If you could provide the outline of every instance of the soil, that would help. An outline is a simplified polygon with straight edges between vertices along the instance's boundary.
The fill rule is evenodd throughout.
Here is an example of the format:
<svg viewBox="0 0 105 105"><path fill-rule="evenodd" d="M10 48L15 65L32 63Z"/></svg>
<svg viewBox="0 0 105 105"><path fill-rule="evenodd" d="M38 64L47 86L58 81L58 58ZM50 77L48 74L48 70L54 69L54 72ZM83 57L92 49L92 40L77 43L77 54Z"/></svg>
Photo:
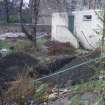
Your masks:
<svg viewBox="0 0 105 105"><path fill-rule="evenodd" d="M54 62L51 63L51 62L45 65L43 64L44 65L39 64L39 60L27 54L23 53L13 53L15 54L11 54L4 57L0 59L0 85L2 85L6 82L15 81L18 77L18 76L28 72L30 74L28 75L34 78L33 75L34 77L34 73L37 73L38 76L49 75L47 74L52 73L58 70L63 67L66 63L68 63L76 57L72 57L66 58L68 57L63 57L61 58L57 57L57 59L55 58ZM30 69L32 70L29 70Z"/></svg>
<svg viewBox="0 0 105 105"><path fill-rule="evenodd" d="M33 66L33 67L37 65L38 64L38 60L34 58L27 54L21 53L14 53L16 54L11 54L4 57L0 59L0 84L3 84L5 82L15 80L17 77L17 75L23 73L25 69L25 67L29 67Z"/></svg>
<svg viewBox="0 0 105 105"><path fill-rule="evenodd" d="M98 58L100 55L100 51L98 50L94 51L93 51L86 54L80 55L71 60L68 64L67 62L65 66L62 67L64 68L59 69L59 71L64 70L69 69L68 70L68 71L65 72L58 75L55 75L45 79L45 82L51 81L53 84L53 81L55 85L59 85L59 86L64 88L65 87L69 87L67 86L78 84L82 82L80 81L86 82L84 81L89 81L91 79L98 79L97 75L96 74L97 71L99 71L99 63L97 62L92 62L88 64L85 64L76 68L70 69L67 68L70 68L74 66L82 63L87 62L92 59Z"/></svg>
<svg viewBox="0 0 105 105"><path fill-rule="evenodd" d="M90 53L86 55L82 55L75 57L77 56L69 57L63 57L61 58L57 57L54 62L51 62L45 65L43 64L44 65L39 64L39 60L27 54L23 53L18 53L7 55L7 56L0 59L0 85L2 85L6 82L12 81L16 80L18 75L28 71L29 72L26 68L26 67L30 67L32 68L32 72L30 74L32 77L33 75L33 73L38 73L38 74L41 78L43 75L47 75L51 73L53 73L59 70L63 70L65 67L65 69L89 60L89 59L98 57L100 54L99 50L96 51L91 53ZM92 65L90 65L91 67L87 66L89 65L84 65L65 73L62 75L58 76L54 76L54 78L50 78L49 80L58 79L59 76L60 78L59 80L62 85L64 84L65 85L69 84L71 81L71 80L77 83L78 82L82 79L86 79L87 80L92 76L93 76L95 72ZM95 64L94 66L97 68L97 67Z"/></svg>

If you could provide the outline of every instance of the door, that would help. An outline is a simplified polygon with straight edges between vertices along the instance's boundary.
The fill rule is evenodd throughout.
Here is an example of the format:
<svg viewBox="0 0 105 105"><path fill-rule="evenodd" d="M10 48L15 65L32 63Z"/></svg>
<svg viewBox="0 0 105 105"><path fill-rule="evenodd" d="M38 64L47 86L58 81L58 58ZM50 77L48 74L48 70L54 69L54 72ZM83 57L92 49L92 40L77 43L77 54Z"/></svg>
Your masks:
<svg viewBox="0 0 105 105"><path fill-rule="evenodd" d="M74 32L74 16L69 16L69 23L68 27L69 25L69 29L73 34Z"/></svg>

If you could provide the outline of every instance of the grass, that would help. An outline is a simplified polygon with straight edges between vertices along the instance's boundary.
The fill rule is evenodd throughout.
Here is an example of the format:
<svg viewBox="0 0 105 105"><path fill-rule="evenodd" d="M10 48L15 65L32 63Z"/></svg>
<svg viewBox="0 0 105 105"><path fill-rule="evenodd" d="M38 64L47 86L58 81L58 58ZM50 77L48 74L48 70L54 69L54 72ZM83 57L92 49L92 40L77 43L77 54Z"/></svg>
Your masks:
<svg viewBox="0 0 105 105"><path fill-rule="evenodd" d="M42 38L37 39L37 42L38 48L41 48L43 44L44 45L48 40L48 39L44 37Z"/></svg>
<svg viewBox="0 0 105 105"><path fill-rule="evenodd" d="M97 96L97 101L100 100L101 96L100 97L101 90L102 92L103 81L99 80L95 80L97 81L93 80L88 82L87 82L76 85L75 86L71 86L70 89L72 92L76 93L78 94L74 95L70 101L70 104L68 105L83 105L85 104L81 104L81 95L79 94L83 93L82 94L87 92L91 92L95 93L93 92L97 93L98 97Z"/></svg>
<svg viewBox="0 0 105 105"><path fill-rule="evenodd" d="M70 87L70 90L73 92L80 92L93 91L100 92L102 88L102 81L101 80L93 81L95 80L91 81L88 82L84 83L83 83L73 86Z"/></svg>
<svg viewBox="0 0 105 105"><path fill-rule="evenodd" d="M1 48L5 48L9 49L10 47L10 45L8 43L4 41L0 41L0 50Z"/></svg>
<svg viewBox="0 0 105 105"><path fill-rule="evenodd" d="M31 42L27 39L26 40L20 39L18 39L14 42L13 42L10 40L0 41L0 49L4 48L9 49L12 47L14 47L14 51L12 52L26 52L30 54L35 54L36 52L36 50L31 46L33 46ZM45 37L43 38L41 38L37 40L37 45L39 49L43 47L42 46L49 40Z"/></svg>
<svg viewBox="0 0 105 105"><path fill-rule="evenodd" d="M81 105L80 101L80 97L77 95L78 96L74 96L71 100L70 104L68 105Z"/></svg>

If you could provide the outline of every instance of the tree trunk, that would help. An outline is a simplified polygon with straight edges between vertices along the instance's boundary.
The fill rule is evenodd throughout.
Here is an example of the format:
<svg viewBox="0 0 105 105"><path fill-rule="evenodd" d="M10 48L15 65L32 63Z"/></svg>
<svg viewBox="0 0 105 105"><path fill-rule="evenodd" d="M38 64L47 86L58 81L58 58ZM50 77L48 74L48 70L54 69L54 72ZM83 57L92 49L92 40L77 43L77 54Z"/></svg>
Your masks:
<svg viewBox="0 0 105 105"><path fill-rule="evenodd" d="M32 32L33 40L35 45L34 45L36 48L37 44L36 36L37 30L37 26L39 14L39 8L40 0L32 0L31 3L32 17L32 29L33 27Z"/></svg>
<svg viewBox="0 0 105 105"><path fill-rule="evenodd" d="M102 56L104 56L104 51L103 53L104 49L104 45L105 41L104 43L105 35L105 10L104 10L103 23L103 30L102 43Z"/></svg>
<svg viewBox="0 0 105 105"><path fill-rule="evenodd" d="M9 22L10 19L9 18L9 7L8 2L9 4L8 0L6 0L4 1L5 9L6 21L8 24Z"/></svg>
<svg viewBox="0 0 105 105"><path fill-rule="evenodd" d="M17 13L19 13L18 20L21 25L23 21L22 15L22 12L23 0L20 0L19 12Z"/></svg>

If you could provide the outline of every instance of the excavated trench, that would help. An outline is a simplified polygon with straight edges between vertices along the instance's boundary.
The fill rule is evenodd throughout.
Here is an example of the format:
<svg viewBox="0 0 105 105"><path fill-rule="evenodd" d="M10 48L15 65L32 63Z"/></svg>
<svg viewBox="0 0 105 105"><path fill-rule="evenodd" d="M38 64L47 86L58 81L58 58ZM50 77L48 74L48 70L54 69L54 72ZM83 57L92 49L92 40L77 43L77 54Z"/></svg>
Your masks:
<svg viewBox="0 0 105 105"><path fill-rule="evenodd" d="M46 78L43 79L44 82L48 82L54 84L55 86L59 86L63 88L65 87L69 87L71 85L80 84L82 80L84 82L91 80L90 79L94 80L95 78L95 80L99 78L98 75L96 75L98 71L99 73L100 67L99 65L101 64L98 62L91 62L87 64L82 65L71 69L67 69L73 67L79 64L83 64L82 63L90 61L92 59L94 59L100 57L100 51L98 50L94 51L93 51L86 54L81 54L77 56L73 59L67 63L62 67L61 66L61 70L60 68L59 71L66 70L68 70L62 73L58 74L57 74L53 76Z"/></svg>
<svg viewBox="0 0 105 105"><path fill-rule="evenodd" d="M46 65L41 65L39 64L39 60L34 58L27 54L22 53L18 53L7 55L7 56L0 59L0 84L1 86L5 86L5 82L14 81L16 80L18 75L24 72L27 72L27 69L24 69L26 66L31 67L34 69L31 72L30 77L31 75L34 79L33 74L37 72L40 78L41 77L44 75L48 75L48 74L56 72L58 70L62 70L62 68L67 68L77 64L79 64L88 60L92 58L95 58L99 56L100 54L100 52L98 51L96 51L91 53L90 54L77 56L69 57L59 58L58 60L58 58L53 62ZM78 69L77 71L73 70L68 73L67 73L60 77L63 78L63 82L61 83L65 83L66 79L68 80L71 79L69 80L74 80L74 82L81 80L79 79L84 79L84 78L86 79L92 76L95 72L91 70L94 70L87 65L83 65L85 66L82 66L76 69ZM51 77L50 80L52 80ZM84 58L85 56L85 60Z"/></svg>
<svg viewBox="0 0 105 105"><path fill-rule="evenodd" d="M22 53L14 53L16 54L11 54L4 57L0 59L0 83L2 86L5 82L14 81L18 78L17 76L22 74L23 73L28 72L32 72L28 74L32 74L33 72L33 74L37 72L37 76L38 74L41 78L42 75L49 75L47 74L52 73L58 70L64 66L66 64L72 61L75 57L65 58L56 59L53 63L50 63L46 65L41 65L39 64L39 60L30 56L30 55ZM25 68L27 67L32 69L32 71L29 70L29 71Z"/></svg>

